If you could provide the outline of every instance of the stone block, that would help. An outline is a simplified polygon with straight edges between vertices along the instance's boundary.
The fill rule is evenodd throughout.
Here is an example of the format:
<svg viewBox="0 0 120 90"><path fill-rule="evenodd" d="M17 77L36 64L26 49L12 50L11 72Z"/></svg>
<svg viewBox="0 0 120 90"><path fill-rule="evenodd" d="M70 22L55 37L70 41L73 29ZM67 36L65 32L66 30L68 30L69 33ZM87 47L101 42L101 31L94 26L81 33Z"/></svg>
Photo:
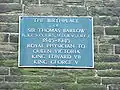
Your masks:
<svg viewBox="0 0 120 90"><path fill-rule="evenodd" d="M113 46L111 45L100 45L99 48L99 53L101 53L112 54L113 52Z"/></svg>
<svg viewBox="0 0 120 90"><path fill-rule="evenodd" d="M18 23L19 19L19 16L17 15L0 15L0 22L5 23Z"/></svg>
<svg viewBox="0 0 120 90"><path fill-rule="evenodd" d="M8 42L8 40L9 34L0 34L0 42Z"/></svg>
<svg viewBox="0 0 120 90"><path fill-rule="evenodd" d="M95 28L94 26L94 34L95 36L99 36L104 35L104 27L100 26L96 26Z"/></svg>
<svg viewBox="0 0 120 90"><path fill-rule="evenodd" d="M120 70L100 70L97 72L98 76L103 77L120 77ZM119 79L119 81L120 81L120 80Z"/></svg>
<svg viewBox="0 0 120 90"><path fill-rule="evenodd" d="M1 7L0 12L1 13L13 13L11 14L16 13L14 14L18 13L21 13L22 11L22 5L20 4L0 4L0 9Z"/></svg>
<svg viewBox="0 0 120 90"><path fill-rule="evenodd" d="M41 77L41 82L48 83L74 83L75 82L75 78L67 76L62 76L60 77L57 76L53 77Z"/></svg>
<svg viewBox="0 0 120 90"><path fill-rule="evenodd" d="M18 67L18 65L17 60L0 60L0 66L3 67Z"/></svg>
<svg viewBox="0 0 120 90"><path fill-rule="evenodd" d="M20 3L20 0L0 0L0 3Z"/></svg>
<svg viewBox="0 0 120 90"><path fill-rule="evenodd" d="M103 54L99 54L97 58L96 62L119 62L120 60L120 59L119 55L113 55Z"/></svg>
<svg viewBox="0 0 120 90"><path fill-rule="evenodd" d="M64 2L64 4L74 5L72 4L77 5L84 5L84 0L63 0Z"/></svg>
<svg viewBox="0 0 120 90"><path fill-rule="evenodd" d="M18 35L12 35L11 33L10 38L10 42L17 43L18 43L19 39L18 41Z"/></svg>
<svg viewBox="0 0 120 90"><path fill-rule="evenodd" d="M88 7L99 7L104 6L103 2L99 0L85 0L85 6Z"/></svg>
<svg viewBox="0 0 120 90"><path fill-rule="evenodd" d="M120 85L114 84L116 85L111 85L109 86L109 90L119 90L120 89Z"/></svg>
<svg viewBox="0 0 120 90"><path fill-rule="evenodd" d="M13 52L17 52L18 50L18 45L16 44L12 44L4 43L0 43L0 51L6 51Z"/></svg>
<svg viewBox="0 0 120 90"><path fill-rule="evenodd" d="M52 76L53 74L53 70L45 70L33 68L10 68L10 71L11 75L39 75L44 76L42 75L47 76L45 75L49 76Z"/></svg>
<svg viewBox="0 0 120 90"><path fill-rule="evenodd" d="M85 85L79 84L69 84L71 85L66 85L68 86L64 89L67 90L107 90L106 86L102 85L89 84Z"/></svg>
<svg viewBox="0 0 120 90"><path fill-rule="evenodd" d="M16 89L14 90L19 89L17 90L21 89L22 89L22 85L19 83L7 83L4 82L0 83L0 89L3 90L11 90L9 89L13 90Z"/></svg>
<svg viewBox="0 0 120 90"><path fill-rule="evenodd" d="M16 53L10 53L4 52L0 52L0 60L17 60L18 54Z"/></svg>
<svg viewBox="0 0 120 90"><path fill-rule="evenodd" d="M0 67L0 75L8 75L9 73L9 69L4 67Z"/></svg>
<svg viewBox="0 0 120 90"><path fill-rule="evenodd" d="M36 5L28 5L30 6L26 6L25 9L25 14L30 15L52 15L52 6L50 5L40 5L42 6Z"/></svg>
<svg viewBox="0 0 120 90"><path fill-rule="evenodd" d="M19 29L18 24L0 24L0 32L5 32L18 33Z"/></svg>
<svg viewBox="0 0 120 90"><path fill-rule="evenodd" d="M28 5L31 4L39 4L39 0L23 0L23 4L27 5L26 4Z"/></svg>
<svg viewBox="0 0 120 90"><path fill-rule="evenodd" d="M40 82L41 80L41 78L37 76L5 76L5 81L10 82Z"/></svg>
<svg viewBox="0 0 120 90"><path fill-rule="evenodd" d="M89 15L96 16L119 16L120 14L120 7L92 7L89 11Z"/></svg>
<svg viewBox="0 0 120 90"><path fill-rule="evenodd" d="M86 16L87 14L87 8L83 7L70 7L70 15L73 16Z"/></svg>
<svg viewBox="0 0 120 90"><path fill-rule="evenodd" d="M77 83L80 84L100 84L101 80L101 78L93 77L78 77L77 79Z"/></svg>
<svg viewBox="0 0 120 90"><path fill-rule="evenodd" d="M63 0L41 0L41 2L40 0L41 4L63 4Z"/></svg>
<svg viewBox="0 0 120 90"><path fill-rule="evenodd" d="M110 77L106 78L102 78L102 83L105 84L120 84L120 78L119 77L115 77L109 78Z"/></svg>
<svg viewBox="0 0 120 90"><path fill-rule="evenodd" d="M120 46L115 46L115 52L116 54L120 54Z"/></svg>
<svg viewBox="0 0 120 90"><path fill-rule="evenodd" d="M120 35L120 27L106 27L105 30L106 35Z"/></svg>
<svg viewBox="0 0 120 90"><path fill-rule="evenodd" d="M120 44L120 37L116 38L113 37L113 38L108 41L109 43L114 44Z"/></svg>
<svg viewBox="0 0 120 90"><path fill-rule="evenodd" d="M120 63L116 62L109 62L111 63L105 62L98 62L96 63L95 64L95 69L100 70L112 69L115 70L120 70L120 66L119 68L120 64Z"/></svg>
<svg viewBox="0 0 120 90"><path fill-rule="evenodd" d="M93 20L94 20L93 24L94 22L94 25L107 26L113 26L117 25L118 21L118 18L116 17L101 17L95 16Z"/></svg>

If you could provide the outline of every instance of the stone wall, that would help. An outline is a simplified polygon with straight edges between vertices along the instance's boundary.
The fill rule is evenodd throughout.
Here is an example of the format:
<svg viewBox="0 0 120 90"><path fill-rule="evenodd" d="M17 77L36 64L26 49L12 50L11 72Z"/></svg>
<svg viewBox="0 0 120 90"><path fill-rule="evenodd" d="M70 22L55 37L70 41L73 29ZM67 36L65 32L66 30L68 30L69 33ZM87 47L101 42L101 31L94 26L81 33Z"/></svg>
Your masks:
<svg viewBox="0 0 120 90"><path fill-rule="evenodd" d="M120 90L120 16L120 0L0 0L0 90ZM27 68L18 68L17 64L18 58L17 60L18 54L18 37L19 33L18 26L19 21L18 20L19 15L40 15L45 16L49 15L58 16L92 16L94 19L94 43L95 51L94 49L95 57L95 68L93 69L55 69Z"/></svg>

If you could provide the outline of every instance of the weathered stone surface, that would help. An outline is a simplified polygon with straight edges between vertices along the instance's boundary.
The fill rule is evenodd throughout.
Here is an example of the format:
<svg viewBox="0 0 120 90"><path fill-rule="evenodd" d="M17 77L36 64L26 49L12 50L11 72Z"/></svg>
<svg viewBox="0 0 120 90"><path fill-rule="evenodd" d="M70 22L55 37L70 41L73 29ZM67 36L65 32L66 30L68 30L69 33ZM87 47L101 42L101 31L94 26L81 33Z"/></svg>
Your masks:
<svg viewBox="0 0 120 90"><path fill-rule="evenodd" d="M41 82L52 83L69 83L67 82L71 83L74 83L75 82L75 78L67 76L60 77L56 76L57 77L41 77Z"/></svg>
<svg viewBox="0 0 120 90"><path fill-rule="evenodd" d="M98 45L94 45L94 53L98 53Z"/></svg>
<svg viewBox="0 0 120 90"><path fill-rule="evenodd" d="M9 34L0 34L0 42L8 42L8 40Z"/></svg>
<svg viewBox="0 0 120 90"><path fill-rule="evenodd" d="M106 35L108 36L101 36L98 38L98 42L101 44L120 44L120 37L116 35L112 36L108 35L110 36Z"/></svg>
<svg viewBox="0 0 120 90"><path fill-rule="evenodd" d="M4 89L8 90L7 89L23 90L21 89L26 90L63 90L61 89L68 90L106 90L107 89L105 85L100 85L86 84L82 85L84 84L75 84L67 83L69 84L64 83L60 84L61 83L0 83L0 89L6 90Z"/></svg>
<svg viewBox="0 0 120 90"><path fill-rule="evenodd" d="M41 4L61 4L63 1L64 0L41 0Z"/></svg>
<svg viewBox="0 0 120 90"><path fill-rule="evenodd" d="M25 90L29 89L30 90L30 89L35 90L55 90L53 89L59 90L63 89L66 85L67 84L54 83L27 83L29 84L25 83L27 84L22 84L22 89L26 89Z"/></svg>
<svg viewBox="0 0 120 90"><path fill-rule="evenodd" d="M59 77L63 76L67 76L74 77L74 76L79 77L84 76L85 77L90 76L94 76L95 74L94 70L70 70L72 69L68 70L63 70L59 69L61 70L54 70L53 73L54 76L61 76Z"/></svg>
<svg viewBox="0 0 120 90"><path fill-rule="evenodd" d="M3 82L1 83L0 84L0 89L3 90L16 89L22 89L22 85L18 83L7 83Z"/></svg>
<svg viewBox="0 0 120 90"><path fill-rule="evenodd" d="M0 15L0 22L9 23L18 23L19 19L18 17L20 16L16 15Z"/></svg>
<svg viewBox="0 0 120 90"><path fill-rule="evenodd" d="M108 41L112 39L114 37L104 36L99 36L98 39L99 44L110 44Z"/></svg>
<svg viewBox="0 0 120 90"><path fill-rule="evenodd" d="M0 6L1 10L0 8L0 13L21 13L22 11L22 5L18 4L0 4Z"/></svg>
<svg viewBox="0 0 120 90"><path fill-rule="evenodd" d="M0 76L0 82L4 82L4 76Z"/></svg>
<svg viewBox="0 0 120 90"><path fill-rule="evenodd" d="M52 6L50 5L40 5L42 6L34 5L28 5L30 6L26 6L25 9L25 14L30 15L52 15Z"/></svg>
<svg viewBox="0 0 120 90"><path fill-rule="evenodd" d="M115 46L115 52L116 54L120 54L120 46Z"/></svg>
<svg viewBox="0 0 120 90"><path fill-rule="evenodd" d="M103 2L104 6L109 7L119 7L120 5L119 6L120 2L119 0L103 0Z"/></svg>
<svg viewBox="0 0 120 90"><path fill-rule="evenodd" d="M106 34L109 35L120 35L120 27L106 27L105 30Z"/></svg>
<svg viewBox="0 0 120 90"><path fill-rule="evenodd" d="M103 0L85 0L85 6L88 7L93 7L104 6L103 2L101 1Z"/></svg>
<svg viewBox="0 0 120 90"><path fill-rule="evenodd" d="M85 76L94 76L95 75L95 71L93 70L69 70L70 73L77 77L83 76L87 77Z"/></svg>
<svg viewBox="0 0 120 90"><path fill-rule="evenodd" d="M10 42L17 43L18 43L18 35L10 35Z"/></svg>
<svg viewBox="0 0 120 90"><path fill-rule="evenodd" d="M84 5L84 0L63 0L64 2L63 3L67 4L71 4L80 5Z"/></svg>
<svg viewBox="0 0 120 90"><path fill-rule="evenodd" d="M3 67L18 67L18 63L17 60L0 60L0 66Z"/></svg>
<svg viewBox="0 0 120 90"><path fill-rule="evenodd" d="M100 84L101 80L100 78L94 77L78 77L77 79L77 83L80 84Z"/></svg>
<svg viewBox="0 0 120 90"><path fill-rule="evenodd" d="M18 49L18 45L16 44L10 44L4 43L0 43L0 51L9 51L16 52Z"/></svg>
<svg viewBox="0 0 120 90"><path fill-rule="evenodd" d="M0 67L0 75L8 75L9 73L9 69L4 67Z"/></svg>
<svg viewBox="0 0 120 90"><path fill-rule="evenodd" d="M45 75L50 76L54 75L53 74L53 70L45 70L33 68L29 69L31 68L22 68L24 69L20 68L10 68L10 71L11 75L36 75L47 76Z"/></svg>
<svg viewBox="0 0 120 90"><path fill-rule="evenodd" d="M23 4L28 4L26 5L31 4L38 4L39 2L39 0L23 0Z"/></svg>
<svg viewBox="0 0 120 90"><path fill-rule="evenodd" d="M65 16L63 15L67 16L68 15L69 17L70 13L70 7L66 6L55 6L54 8L53 6L52 14L54 15L63 16L61 15Z"/></svg>
<svg viewBox="0 0 120 90"><path fill-rule="evenodd" d="M119 16L120 14L120 7L92 7L91 10L88 11L90 11L89 14L95 16L97 15L102 16Z"/></svg>
<svg viewBox="0 0 120 90"><path fill-rule="evenodd" d="M75 84L70 84L72 85L66 85L68 86L64 89L67 90L107 90L107 88L103 85L97 85L93 84L95 85L91 84L93 85L89 84L90 85L86 84L88 85Z"/></svg>
<svg viewBox="0 0 120 90"><path fill-rule="evenodd" d="M99 37L98 36L94 36L94 45L98 45L98 39Z"/></svg>
<svg viewBox="0 0 120 90"><path fill-rule="evenodd" d="M94 76L95 74L94 70L52 70L54 69L50 70L45 69L45 70L33 68L34 69L30 69L24 68L25 69L16 68L12 68L10 69L11 75L39 75L44 76L42 75L47 76L54 76L52 75L57 76L61 76L59 77L64 76L71 76L69 77L78 76L86 76L84 77L89 76Z"/></svg>
<svg viewBox="0 0 120 90"><path fill-rule="evenodd" d="M0 3L20 3L20 0L0 0Z"/></svg>
<svg viewBox="0 0 120 90"><path fill-rule="evenodd" d="M73 0L75 1L71 0L41 0L41 4L58 4L71 5L83 5L84 4L84 0Z"/></svg>
<svg viewBox="0 0 120 90"><path fill-rule="evenodd" d="M102 78L102 83L105 84L120 84L120 78L118 77L114 77L112 78Z"/></svg>
<svg viewBox="0 0 120 90"><path fill-rule="evenodd" d="M118 17L99 17L95 16L93 20L95 21L93 22L95 26L96 25L107 26L113 26L117 25L118 21Z"/></svg>
<svg viewBox="0 0 120 90"><path fill-rule="evenodd" d="M99 54L101 55L97 55L97 59L94 61L99 62L119 62L120 61L120 57L117 55L111 55L103 54Z"/></svg>
<svg viewBox="0 0 120 90"><path fill-rule="evenodd" d="M10 53L0 52L0 60L17 60L18 54L16 53Z"/></svg>
<svg viewBox="0 0 120 90"><path fill-rule="evenodd" d="M112 63L114 62L107 63L109 62L99 62L95 63L95 69L100 70L112 69L115 70L120 70L120 66L119 68L120 64L120 63L116 62Z"/></svg>
<svg viewBox="0 0 120 90"><path fill-rule="evenodd" d="M120 37L116 38L113 38L108 41L109 43L114 44L120 44Z"/></svg>
<svg viewBox="0 0 120 90"><path fill-rule="evenodd" d="M41 82L41 78L38 76L5 76L5 81L10 82Z"/></svg>
<svg viewBox="0 0 120 90"><path fill-rule="evenodd" d="M61 6L56 6L54 7L53 8L53 15L60 15L58 16L62 15L65 16L63 15L68 16L83 16L87 15L87 8L83 7L75 7Z"/></svg>
<svg viewBox="0 0 120 90"><path fill-rule="evenodd" d="M19 24L0 24L0 32L7 32L18 33L19 30L18 25Z"/></svg>
<svg viewBox="0 0 120 90"><path fill-rule="evenodd" d="M26 14L31 15L54 15L63 16L61 15L65 16L63 15L67 16L65 15L71 16L69 15L74 16L83 16L87 15L87 8L83 7L76 7L74 6L70 7L66 5L63 6L59 5L61 6L57 5L56 6L52 5L43 5L39 6L37 5L34 5L30 6L26 6L25 11Z"/></svg>
<svg viewBox="0 0 120 90"><path fill-rule="evenodd" d="M120 70L101 70L97 72L98 76L103 77L120 77ZM112 80L111 79L111 81L112 81ZM119 81L120 81L120 80L119 79Z"/></svg>
<svg viewBox="0 0 120 90"><path fill-rule="evenodd" d="M119 90L120 89L120 85L118 84L114 84L116 85L111 85L109 86L109 90L116 90L114 89Z"/></svg>
<svg viewBox="0 0 120 90"><path fill-rule="evenodd" d="M100 26L96 26L95 28L94 26L94 34L95 36L99 36L104 35L104 27Z"/></svg>
<svg viewBox="0 0 120 90"><path fill-rule="evenodd" d="M113 46L111 45L100 45L99 48L99 53L103 53L112 54L113 52Z"/></svg>
<svg viewBox="0 0 120 90"><path fill-rule="evenodd" d="M70 7L70 15L75 16L86 16L87 14L87 8L83 7Z"/></svg>

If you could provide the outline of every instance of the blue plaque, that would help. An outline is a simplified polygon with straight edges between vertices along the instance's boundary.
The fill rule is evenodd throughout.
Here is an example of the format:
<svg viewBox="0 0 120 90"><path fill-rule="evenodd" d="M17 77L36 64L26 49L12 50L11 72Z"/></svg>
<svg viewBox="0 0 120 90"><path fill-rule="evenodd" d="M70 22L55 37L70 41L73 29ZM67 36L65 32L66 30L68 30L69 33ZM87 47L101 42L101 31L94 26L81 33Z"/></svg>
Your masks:
<svg viewBox="0 0 120 90"><path fill-rule="evenodd" d="M19 19L19 55L18 66L21 67L52 67L71 68L93 68L94 66L94 58L93 39L93 18L88 16L84 17L64 16L20 16Z"/></svg>

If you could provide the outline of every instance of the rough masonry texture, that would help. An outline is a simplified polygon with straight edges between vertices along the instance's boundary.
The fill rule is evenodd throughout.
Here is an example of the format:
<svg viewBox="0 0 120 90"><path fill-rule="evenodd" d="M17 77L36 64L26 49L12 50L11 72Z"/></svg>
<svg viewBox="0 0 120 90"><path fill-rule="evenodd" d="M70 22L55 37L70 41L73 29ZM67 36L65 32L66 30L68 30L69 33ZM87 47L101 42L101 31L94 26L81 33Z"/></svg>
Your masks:
<svg viewBox="0 0 120 90"><path fill-rule="evenodd" d="M120 16L120 0L0 0L0 90L120 90ZM39 68L18 68L17 63L18 59L18 45L19 39L18 41L19 29L18 24L19 22L18 17L21 15L39 15L49 16L47 15L56 16L92 16L94 19L94 42L95 64L95 68L93 69L59 69Z"/></svg>

